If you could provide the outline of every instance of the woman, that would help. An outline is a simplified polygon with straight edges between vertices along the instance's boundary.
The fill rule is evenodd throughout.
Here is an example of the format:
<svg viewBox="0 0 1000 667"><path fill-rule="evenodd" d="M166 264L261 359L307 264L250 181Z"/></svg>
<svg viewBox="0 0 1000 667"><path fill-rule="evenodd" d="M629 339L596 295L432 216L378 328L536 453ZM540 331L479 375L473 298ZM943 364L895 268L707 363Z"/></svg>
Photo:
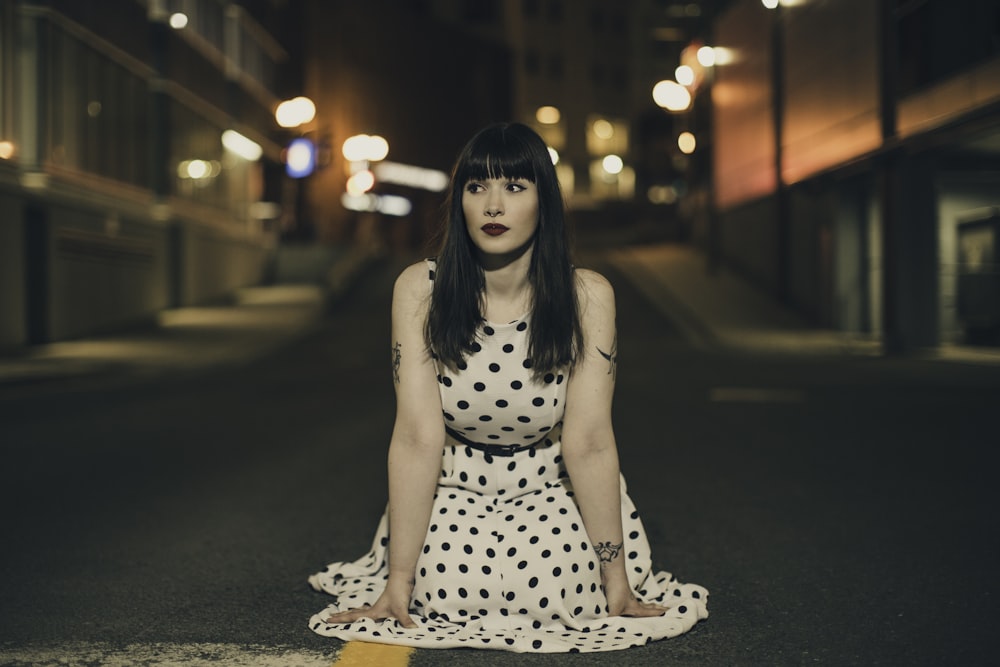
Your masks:
<svg viewBox="0 0 1000 667"><path fill-rule="evenodd" d="M392 305L393 369L398 408L388 456L389 506L378 529L372 552L358 562L333 564L309 579L313 588L335 595L338 601L311 619L310 628L325 636L426 647L471 647L544 652L616 650L685 632L706 615L707 590L677 583L667 572L653 573L645 533L621 479L610 413L617 359L614 294L602 275L570 265L561 194L548 150L539 136L522 124L499 124L480 131L462 150L453 174L447 227L439 257L406 268L396 281Z"/></svg>

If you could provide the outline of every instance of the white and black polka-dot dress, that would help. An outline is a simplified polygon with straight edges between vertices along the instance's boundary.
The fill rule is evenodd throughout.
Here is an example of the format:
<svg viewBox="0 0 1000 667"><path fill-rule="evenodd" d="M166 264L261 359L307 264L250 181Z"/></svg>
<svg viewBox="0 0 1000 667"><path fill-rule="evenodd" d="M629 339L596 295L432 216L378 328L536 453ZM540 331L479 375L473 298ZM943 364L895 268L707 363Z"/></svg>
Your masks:
<svg viewBox="0 0 1000 667"><path fill-rule="evenodd" d="M640 599L670 606L665 616L650 618L607 617L596 554L586 533L561 456L561 426L567 382L564 375L554 371L536 382L526 361L527 324L524 318L505 324L487 323L482 329L478 349L457 374L439 365L439 384L448 437L425 545L418 561L411 610L419 628L407 630L393 620L330 624L323 620L335 612L374 603L384 587L387 576L388 519L383 515L370 553L356 562L333 563L309 579L311 585L336 597L336 602L311 618L310 627L318 634L348 640L394 643L427 648L461 647L544 652L583 652L617 650L684 633L707 615L708 591L697 585L678 583L668 572L652 572L650 549L641 523L622 479L621 494L628 578Z"/></svg>

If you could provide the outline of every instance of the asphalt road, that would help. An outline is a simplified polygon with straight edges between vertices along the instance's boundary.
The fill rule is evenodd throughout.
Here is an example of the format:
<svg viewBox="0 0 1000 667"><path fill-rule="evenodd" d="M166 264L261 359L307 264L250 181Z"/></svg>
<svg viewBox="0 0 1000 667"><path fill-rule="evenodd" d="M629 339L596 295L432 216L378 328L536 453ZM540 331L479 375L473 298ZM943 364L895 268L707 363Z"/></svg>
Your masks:
<svg viewBox="0 0 1000 667"><path fill-rule="evenodd" d="M984 665L996 662L1000 541L997 516L1000 373L995 367L855 357L754 356L692 349L624 279L608 270L618 294L620 359L615 419L623 469L652 541L655 565L711 589L710 618L684 637L617 654L576 656L499 654L485 651L416 651L410 665L859 665ZM305 622L326 600L306 587L305 577L328 562L363 555L385 502L384 461L393 411L389 366L388 299L396 263L369 272L316 331L247 366L150 381L57 383L0 399L0 520L0 664L174 664L332 664L342 645L310 633Z"/></svg>

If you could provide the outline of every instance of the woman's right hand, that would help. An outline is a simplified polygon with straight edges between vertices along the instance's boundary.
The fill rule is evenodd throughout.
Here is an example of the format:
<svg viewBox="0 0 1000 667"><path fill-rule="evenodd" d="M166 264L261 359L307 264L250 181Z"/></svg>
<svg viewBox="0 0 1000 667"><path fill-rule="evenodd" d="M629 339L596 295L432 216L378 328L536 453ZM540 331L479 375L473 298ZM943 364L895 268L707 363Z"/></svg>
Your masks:
<svg viewBox="0 0 1000 667"><path fill-rule="evenodd" d="M405 628L414 628L418 627L409 615L409 604L414 584L411 577L394 577L390 575L385 589L374 604L333 614L325 620L329 623L350 623L362 618L367 618L375 620L395 619Z"/></svg>

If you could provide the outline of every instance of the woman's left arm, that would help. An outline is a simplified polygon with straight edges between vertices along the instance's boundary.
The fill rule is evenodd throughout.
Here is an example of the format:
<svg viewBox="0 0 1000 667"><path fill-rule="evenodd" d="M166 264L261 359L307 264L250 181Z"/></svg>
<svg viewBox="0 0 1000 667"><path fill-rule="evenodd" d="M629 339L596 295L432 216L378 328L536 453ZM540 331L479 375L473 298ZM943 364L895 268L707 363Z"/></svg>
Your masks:
<svg viewBox="0 0 1000 667"><path fill-rule="evenodd" d="M563 456L587 532L598 557L610 615L637 616L655 616L663 613L665 608L637 601L627 581L621 511L621 495L618 454L612 425L611 408L617 368L617 344L614 291L607 280L595 272L577 269L577 289L585 347L570 376L563 422Z"/></svg>

